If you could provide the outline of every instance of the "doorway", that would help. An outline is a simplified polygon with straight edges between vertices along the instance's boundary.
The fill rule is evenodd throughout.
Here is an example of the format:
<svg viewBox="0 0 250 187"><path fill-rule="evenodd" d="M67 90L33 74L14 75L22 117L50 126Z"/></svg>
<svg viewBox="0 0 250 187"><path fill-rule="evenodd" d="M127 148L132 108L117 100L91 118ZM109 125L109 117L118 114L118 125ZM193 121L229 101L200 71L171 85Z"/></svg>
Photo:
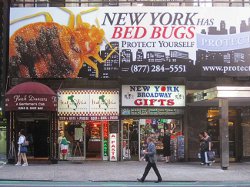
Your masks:
<svg viewBox="0 0 250 187"><path fill-rule="evenodd" d="M103 130L103 126L101 121L89 121L87 122L86 123L86 159L95 160L102 160L102 142L103 138L102 134Z"/></svg>
<svg viewBox="0 0 250 187"><path fill-rule="evenodd" d="M23 120L19 120L17 124L18 124L16 130L16 140L18 140L18 132L22 129L24 129L26 137L26 139L30 142L30 146L29 144L28 149L27 156L32 158L48 158L49 154L49 121L47 120L30 120L28 121L24 119Z"/></svg>
<svg viewBox="0 0 250 187"><path fill-rule="evenodd" d="M238 138L239 128L239 124L238 119L240 118L237 110L235 109L229 109L228 134L229 132L229 157L230 161L237 161L238 150L239 144ZM215 109L212 108L208 110L207 115L207 122L208 120L207 131L210 136L211 136L212 142L212 150L216 153L216 157L220 158L220 141L219 122L219 111L216 107Z"/></svg>

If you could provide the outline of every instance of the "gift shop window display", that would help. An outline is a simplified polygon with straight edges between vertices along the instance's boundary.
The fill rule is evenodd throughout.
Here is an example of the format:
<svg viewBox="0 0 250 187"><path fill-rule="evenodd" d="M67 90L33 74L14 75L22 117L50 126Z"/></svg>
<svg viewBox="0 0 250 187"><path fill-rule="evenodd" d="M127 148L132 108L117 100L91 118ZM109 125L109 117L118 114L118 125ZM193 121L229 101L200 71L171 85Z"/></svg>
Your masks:
<svg viewBox="0 0 250 187"><path fill-rule="evenodd" d="M140 133L140 153L142 154L143 150L147 147L146 142L147 137L152 137L154 141L156 146L157 156L158 161L164 161L169 162L178 161L182 159L184 159L184 139L182 131L182 127L181 120L179 119L141 119L140 121L139 119ZM170 132L170 155L168 159L166 161L166 153L165 153L168 148L164 148L165 145L166 147L166 143L164 139L164 135L165 133L169 134Z"/></svg>
<svg viewBox="0 0 250 187"><path fill-rule="evenodd" d="M170 141L170 149L171 155L168 161L176 161L184 159L184 140L182 128L182 119L124 119L122 122L123 126L122 130L123 135L122 148L122 160L140 160L143 156L143 152L147 147L146 140L148 136L152 137L156 146L157 152L157 156L159 161L165 161L164 155L163 138L165 132L171 132ZM137 141L137 145L135 144Z"/></svg>

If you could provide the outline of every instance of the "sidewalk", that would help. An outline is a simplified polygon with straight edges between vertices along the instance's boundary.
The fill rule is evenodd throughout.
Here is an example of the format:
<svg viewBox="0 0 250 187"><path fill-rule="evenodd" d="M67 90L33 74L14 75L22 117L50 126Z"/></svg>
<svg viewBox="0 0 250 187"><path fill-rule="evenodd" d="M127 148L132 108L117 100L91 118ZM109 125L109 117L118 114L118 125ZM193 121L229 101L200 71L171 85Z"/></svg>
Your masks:
<svg viewBox="0 0 250 187"><path fill-rule="evenodd" d="M136 181L136 178L141 177L147 162L130 161L122 162L89 161L86 161L82 163L73 163L68 161L63 163L47 165L45 164L42 165L32 164L27 167L17 166L6 164L8 165L0 165L0 180L31 180L54 181L130 181ZM221 170L219 163L216 163L212 166L202 166L197 162L170 163L168 164L162 162L158 162L158 167L164 181L230 181L250 181L250 162L242 163L230 163L230 167L226 170ZM157 179L152 169L146 179L147 180L155 180Z"/></svg>

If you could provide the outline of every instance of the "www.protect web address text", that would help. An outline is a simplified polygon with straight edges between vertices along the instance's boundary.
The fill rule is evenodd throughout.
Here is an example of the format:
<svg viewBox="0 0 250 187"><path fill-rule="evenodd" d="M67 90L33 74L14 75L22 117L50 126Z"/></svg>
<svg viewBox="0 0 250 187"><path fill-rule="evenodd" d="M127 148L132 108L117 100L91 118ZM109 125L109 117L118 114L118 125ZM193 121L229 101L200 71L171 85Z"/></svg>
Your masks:
<svg viewBox="0 0 250 187"><path fill-rule="evenodd" d="M250 66L241 66L237 65L239 66L203 66L203 71L206 72L221 72L225 73L230 72L249 72L250 70Z"/></svg>

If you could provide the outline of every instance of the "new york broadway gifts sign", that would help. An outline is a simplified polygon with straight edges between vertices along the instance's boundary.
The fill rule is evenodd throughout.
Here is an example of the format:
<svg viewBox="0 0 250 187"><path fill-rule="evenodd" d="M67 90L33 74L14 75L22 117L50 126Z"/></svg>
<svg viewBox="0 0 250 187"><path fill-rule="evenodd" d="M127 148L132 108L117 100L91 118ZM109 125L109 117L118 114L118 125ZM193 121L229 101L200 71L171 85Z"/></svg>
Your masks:
<svg viewBox="0 0 250 187"><path fill-rule="evenodd" d="M185 105L185 86L181 85L123 85L122 88L122 106L145 107L184 107Z"/></svg>
<svg viewBox="0 0 250 187"><path fill-rule="evenodd" d="M96 8L84 7L46 8L11 8L10 15L10 33L9 68L11 77L60 78L70 78L83 77L98 78L137 77L148 77L152 79L177 76L250 76L250 20L249 7L102 7ZM70 14L79 19L69 20Z"/></svg>

